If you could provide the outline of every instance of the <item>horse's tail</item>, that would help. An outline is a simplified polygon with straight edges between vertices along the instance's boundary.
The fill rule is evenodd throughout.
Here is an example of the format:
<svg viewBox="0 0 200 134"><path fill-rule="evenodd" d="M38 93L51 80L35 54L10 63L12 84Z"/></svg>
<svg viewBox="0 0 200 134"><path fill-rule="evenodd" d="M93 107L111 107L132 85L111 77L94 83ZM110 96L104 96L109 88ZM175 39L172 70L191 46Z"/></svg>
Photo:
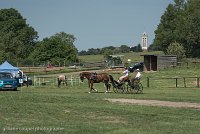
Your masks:
<svg viewBox="0 0 200 134"><path fill-rule="evenodd" d="M112 75L109 75L110 81L112 84L113 85L115 85L115 81Z"/></svg>
<svg viewBox="0 0 200 134"><path fill-rule="evenodd" d="M110 81L113 82L114 80L113 76L111 75L109 75Z"/></svg>
<svg viewBox="0 0 200 134"><path fill-rule="evenodd" d="M112 87L117 87L117 86L119 83L115 80L114 79L112 75L109 75L111 84L114 86Z"/></svg>

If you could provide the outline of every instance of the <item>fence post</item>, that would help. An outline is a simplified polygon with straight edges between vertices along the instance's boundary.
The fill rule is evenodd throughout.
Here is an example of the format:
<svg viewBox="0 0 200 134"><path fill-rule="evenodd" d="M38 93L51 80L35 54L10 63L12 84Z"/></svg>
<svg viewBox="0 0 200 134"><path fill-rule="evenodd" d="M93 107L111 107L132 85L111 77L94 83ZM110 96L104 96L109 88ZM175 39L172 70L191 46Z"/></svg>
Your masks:
<svg viewBox="0 0 200 134"><path fill-rule="evenodd" d="M178 84L178 78L174 78L176 79L176 88Z"/></svg>
<svg viewBox="0 0 200 134"><path fill-rule="evenodd" d="M149 77L147 77L147 86L149 89Z"/></svg>
<svg viewBox="0 0 200 134"><path fill-rule="evenodd" d="M199 77L197 77L197 86L199 89Z"/></svg>
<svg viewBox="0 0 200 134"><path fill-rule="evenodd" d="M184 86L186 89L186 80L185 79L187 78L183 77L184 82Z"/></svg>

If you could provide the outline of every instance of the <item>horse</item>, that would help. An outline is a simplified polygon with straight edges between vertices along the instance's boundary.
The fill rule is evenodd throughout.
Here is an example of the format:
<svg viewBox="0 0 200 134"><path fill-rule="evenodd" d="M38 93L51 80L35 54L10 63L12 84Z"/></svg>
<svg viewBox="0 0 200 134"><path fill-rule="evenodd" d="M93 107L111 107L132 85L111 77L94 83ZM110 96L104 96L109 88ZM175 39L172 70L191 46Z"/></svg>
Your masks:
<svg viewBox="0 0 200 134"><path fill-rule="evenodd" d="M58 81L58 86L59 88L62 82L63 82L63 86L65 84L67 87L67 79L66 75L59 75L57 79Z"/></svg>
<svg viewBox="0 0 200 134"><path fill-rule="evenodd" d="M99 92L97 90L93 88L93 84L96 83L104 82L102 83L104 83L106 87L106 91L105 91L106 93L109 92L111 84L110 86L109 81L110 80L109 75L107 73L103 73L89 72L81 72L80 74L80 78L83 83L83 80L86 78L88 81L88 85L90 89L89 93L91 93L92 90Z"/></svg>

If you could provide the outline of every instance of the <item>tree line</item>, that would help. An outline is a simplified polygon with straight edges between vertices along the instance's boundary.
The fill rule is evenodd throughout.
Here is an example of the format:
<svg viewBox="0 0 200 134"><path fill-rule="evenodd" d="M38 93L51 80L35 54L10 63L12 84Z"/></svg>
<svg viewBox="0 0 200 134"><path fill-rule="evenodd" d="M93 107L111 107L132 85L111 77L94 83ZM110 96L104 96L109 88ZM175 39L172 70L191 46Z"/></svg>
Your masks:
<svg viewBox="0 0 200 134"><path fill-rule="evenodd" d="M91 48L86 51L86 50L81 51L80 50L79 55L103 55L107 57L107 55L112 55L122 53L126 53L131 51L134 52L141 52L143 51L142 48L140 44L136 45L138 46L131 47L126 45L122 45L119 47L110 46L101 48Z"/></svg>

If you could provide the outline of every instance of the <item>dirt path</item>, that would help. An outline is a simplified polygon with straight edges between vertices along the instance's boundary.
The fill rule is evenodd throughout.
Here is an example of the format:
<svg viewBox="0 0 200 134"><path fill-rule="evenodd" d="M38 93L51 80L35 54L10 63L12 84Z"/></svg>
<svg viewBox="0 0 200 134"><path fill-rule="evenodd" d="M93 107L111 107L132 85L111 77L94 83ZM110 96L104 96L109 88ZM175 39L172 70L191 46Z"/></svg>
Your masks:
<svg viewBox="0 0 200 134"><path fill-rule="evenodd" d="M166 101L150 100L144 100L128 99L104 99L114 103L118 103L133 104L138 105L153 106L159 106L168 107L183 108L193 108L200 109L200 103L196 103L182 102L174 102Z"/></svg>

